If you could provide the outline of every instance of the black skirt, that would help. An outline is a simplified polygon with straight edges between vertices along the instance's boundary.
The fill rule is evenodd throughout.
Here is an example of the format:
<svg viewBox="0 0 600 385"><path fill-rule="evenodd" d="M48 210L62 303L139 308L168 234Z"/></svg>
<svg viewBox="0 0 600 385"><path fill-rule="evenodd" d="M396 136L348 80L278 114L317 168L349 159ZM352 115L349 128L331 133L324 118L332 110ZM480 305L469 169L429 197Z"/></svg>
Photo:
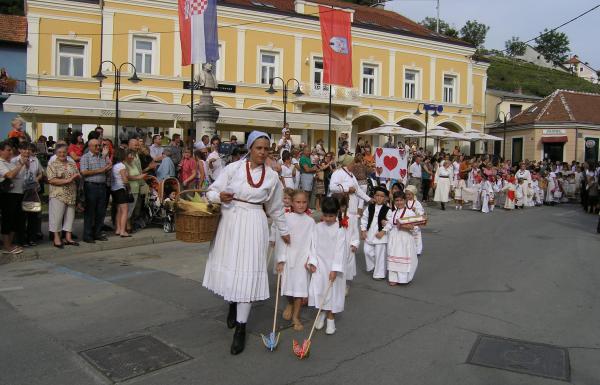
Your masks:
<svg viewBox="0 0 600 385"><path fill-rule="evenodd" d="M112 192L113 204L117 205L122 204L128 204L128 195L127 191L125 188L113 191Z"/></svg>

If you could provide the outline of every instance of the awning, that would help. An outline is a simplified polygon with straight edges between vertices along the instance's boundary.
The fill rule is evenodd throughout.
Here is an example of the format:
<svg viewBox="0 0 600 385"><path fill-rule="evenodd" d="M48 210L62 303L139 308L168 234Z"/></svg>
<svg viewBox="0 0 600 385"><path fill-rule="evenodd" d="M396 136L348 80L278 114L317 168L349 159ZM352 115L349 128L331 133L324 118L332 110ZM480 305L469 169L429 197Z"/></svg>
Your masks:
<svg viewBox="0 0 600 385"><path fill-rule="evenodd" d="M542 143L564 143L568 142L568 137L566 136L549 136L545 137L542 137L541 139Z"/></svg>
<svg viewBox="0 0 600 385"><path fill-rule="evenodd" d="M4 111L18 113L25 119L40 122L67 123L114 124L115 114L115 101L109 100L54 97L30 95L11 95L3 104ZM119 113L120 123L124 125L151 125L161 123L168 126L172 126L174 121L183 122L190 122L190 110L188 105L148 102L126 101L119 101ZM227 108L217 106L219 113L218 125L233 125L249 127L264 127L281 128L283 124L283 113L278 111L270 111ZM291 129L328 130L329 117L324 114L287 112L287 120ZM332 117L332 130L351 130L351 123Z"/></svg>

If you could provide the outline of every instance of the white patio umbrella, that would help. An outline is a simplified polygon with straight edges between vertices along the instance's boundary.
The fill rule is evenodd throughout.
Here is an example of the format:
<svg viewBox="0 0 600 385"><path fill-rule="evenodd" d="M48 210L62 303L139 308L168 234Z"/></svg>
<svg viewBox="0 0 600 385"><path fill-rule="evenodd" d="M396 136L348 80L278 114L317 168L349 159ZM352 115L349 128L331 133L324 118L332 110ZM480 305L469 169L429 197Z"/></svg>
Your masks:
<svg viewBox="0 0 600 385"><path fill-rule="evenodd" d="M414 137L415 134L419 134L418 132L405 128L397 124L393 123L386 123L378 127L359 133L358 135L391 135L406 136L410 136Z"/></svg>
<svg viewBox="0 0 600 385"><path fill-rule="evenodd" d="M486 140L499 141L503 141L503 139L492 135L486 134L482 132L475 130L468 130L463 133L463 134L471 139L468 140L473 141Z"/></svg>
<svg viewBox="0 0 600 385"><path fill-rule="evenodd" d="M447 139L464 140L466 141L471 140L466 135L459 133L454 132L442 126L437 126L427 131L427 136L438 139Z"/></svg>

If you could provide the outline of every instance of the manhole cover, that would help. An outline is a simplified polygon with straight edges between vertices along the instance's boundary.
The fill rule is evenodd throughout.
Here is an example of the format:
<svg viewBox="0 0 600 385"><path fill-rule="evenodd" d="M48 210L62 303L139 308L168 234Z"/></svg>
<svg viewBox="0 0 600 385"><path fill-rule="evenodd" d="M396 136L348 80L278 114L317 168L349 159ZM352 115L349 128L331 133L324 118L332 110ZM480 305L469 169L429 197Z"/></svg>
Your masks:
<svg viewBox="0 0 600 385"><path fill-rule="evenodd" d="M570 381L570 367L568 351L564 348L548 345L492 336L480 335L470 352L467 362L472 364L517 372L537 376L567 381Z"/></svg>
<svg viewBox="0 0 600 385"><path fill-rule="evenodd" d="M107 377L114 382L120 382L191 359L191 357L173 348L150 336L141 336L134 338L125 340L94 348L79 353L84 357L84 358Z"/></svg>

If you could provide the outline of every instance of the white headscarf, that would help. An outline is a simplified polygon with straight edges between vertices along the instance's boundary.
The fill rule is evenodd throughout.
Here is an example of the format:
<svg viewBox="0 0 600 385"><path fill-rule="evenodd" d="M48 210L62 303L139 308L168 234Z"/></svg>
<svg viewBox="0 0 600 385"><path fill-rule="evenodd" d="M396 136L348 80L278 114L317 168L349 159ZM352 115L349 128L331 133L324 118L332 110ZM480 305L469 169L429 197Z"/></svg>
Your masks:
<svg viewBox="0 0 600 385"><path fill-rule="evenodd" d="M206 146L201 140L199 141L194 144L194 148L197 150L202 150L206 148Z"/></svg>
<svg viewBox="0 0 600 385"><path fill-rule="evenodd" d="M247 147L249 151L255 141L256 140L262 137L263 137L269 140L269 143L271 143L271 139L269 135L267 133L260 131L255 131L257 130L253 131L249 134L247 142Z"/></svg>

